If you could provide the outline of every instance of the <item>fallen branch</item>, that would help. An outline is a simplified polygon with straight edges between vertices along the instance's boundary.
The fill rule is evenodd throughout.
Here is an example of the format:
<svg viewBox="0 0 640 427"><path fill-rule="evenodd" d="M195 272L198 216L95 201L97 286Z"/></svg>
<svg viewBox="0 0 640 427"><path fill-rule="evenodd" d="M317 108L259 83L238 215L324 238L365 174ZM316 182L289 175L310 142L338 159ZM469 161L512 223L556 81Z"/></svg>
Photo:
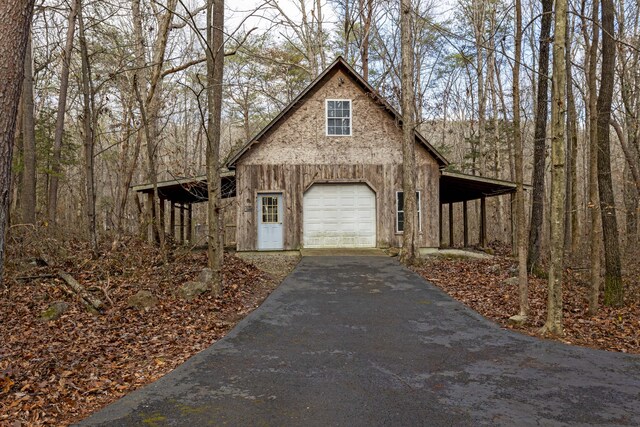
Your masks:
<svg viewBox="0 0 640 427"><path fill-rule="evenodd" d="M28 281L37 279L50 278L58 276L55 274L42 274L40 275L24 276L16 277L15 280L20 281Z"/></svg>
<svg viewBox="0 0 640 427"><path fill-rule="evenodd" d="M67 273L61 271L57 274L73 289L73 291L77 294L86 302L98 311L102 311L103 304L101 300L88 293L86 289L70 275Z"/></svg>

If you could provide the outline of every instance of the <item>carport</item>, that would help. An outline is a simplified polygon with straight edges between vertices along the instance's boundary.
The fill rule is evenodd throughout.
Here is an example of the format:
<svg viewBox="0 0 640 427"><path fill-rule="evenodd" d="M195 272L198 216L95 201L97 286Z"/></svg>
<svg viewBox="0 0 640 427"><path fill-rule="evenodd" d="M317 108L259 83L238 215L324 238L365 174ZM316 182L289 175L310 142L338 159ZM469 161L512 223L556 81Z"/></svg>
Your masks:
<svg viewBox="0 0 640 427"><path fill-rule="evenodd" d="M192 241L193 204L200 203L208 201L207 175L202 175L193 177L181 177L156 183L160 200L158 214L160 224L166 225L166 211L169 210L169 220L168 229L164 232L175 241L181 244ZM221 172L221 194L223 199L235 197L236 190L235 172L224 168ZM147 205L152 206L154 195L154 184L143 184L132 187L133 191L145 195ZM155 230L153 230L153 237L157 242L159 239ZM155 210L150 211L155 214ZM156 217L151 219L155 221Z"/></svg>
<svg viewBox="0 0 640 427"><path fill-rule="evenodd" d="M481 247L487 247L487 224L486 201L487 197L494 197L509 194L514 195L517 189L516 183L508 181L465 174L457 172L442 171L440 179L440 213L439 217L440 231L440 246L444 247L443 212L443 206L448 204L449 218L449 246L453 246L454 238L454 213L453 204L462 202L463 222L463 247L469 247L468 202L480 199L479 242ZM511 209L511 223L514 223L513 211ZM525 184L525 189L532 188Z"/></svg>

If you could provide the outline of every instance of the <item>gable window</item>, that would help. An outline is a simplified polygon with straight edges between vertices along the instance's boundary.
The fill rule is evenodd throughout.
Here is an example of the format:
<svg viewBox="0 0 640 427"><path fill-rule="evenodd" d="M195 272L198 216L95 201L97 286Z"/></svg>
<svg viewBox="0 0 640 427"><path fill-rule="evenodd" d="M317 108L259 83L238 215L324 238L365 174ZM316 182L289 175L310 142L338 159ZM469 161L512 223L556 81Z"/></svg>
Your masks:
<svg viewBox="0 0 640 427"><path fill-rule="evenodd" d="M326 124L327 136L351 136L351 100L326 100Z"/></svg>
<svg viewBox="0 0 640 427"><path fill-rule="evenodd" d="M398 233L403 232L404 226L404 197L402 191L398 191L396 194L396 229ZM416 191L417 204L418 220L419 228L420 232L422 227L421 214L421 204L420 191Z"/></svg>

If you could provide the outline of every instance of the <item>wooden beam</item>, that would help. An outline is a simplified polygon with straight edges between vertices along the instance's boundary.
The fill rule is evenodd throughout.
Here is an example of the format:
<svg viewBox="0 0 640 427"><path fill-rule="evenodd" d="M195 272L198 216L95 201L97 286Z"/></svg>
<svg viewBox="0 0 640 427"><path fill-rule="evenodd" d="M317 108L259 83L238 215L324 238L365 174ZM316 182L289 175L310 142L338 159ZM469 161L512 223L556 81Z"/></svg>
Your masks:
<svg viewBox="0 0 640 427"><path fill-rule="evenodd" d="M454 247L454 234L453 215L453 203L449 203L449 247Z"/></svg>
<svg viewBox="0 0 640 427"><path fill-rule="evenodd" d="M467 200L463 201L463 243L465 248L469 246L468 231L468 217Z"/></svg>
<svg viewBox="0 0 640 427"><path fill-rule="evenodd" d="M486 228L487 224L486 219L487 219L486 212L486 198L484 195L480 200L480 211L481 215L480 222L480 236L479 234L480 245L483 249L487 247L487 235Z"/></svg>

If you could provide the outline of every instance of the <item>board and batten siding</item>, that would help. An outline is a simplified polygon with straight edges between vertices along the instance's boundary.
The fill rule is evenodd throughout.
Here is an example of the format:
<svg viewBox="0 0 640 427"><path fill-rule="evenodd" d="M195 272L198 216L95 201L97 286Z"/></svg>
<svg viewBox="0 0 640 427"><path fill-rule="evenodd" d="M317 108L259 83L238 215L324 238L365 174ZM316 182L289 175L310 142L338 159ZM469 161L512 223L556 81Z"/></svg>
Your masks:
<svg viewBox="0 0 640 427"><path fill-rule="evenodd" d="M376 194L377 229L376 243L378 248L401 246L402 236L396 232L396 192L402 190L402 131L391 116L342 70L337 69L321 82L239 159L236 165L237 216L237 250L242 251L257 250L257 194L261 192L283 192L284 249L297 249L301 247L303 229L302 218L303 194L312 184L331 183L366 183ZM437 162L421 144L416 144L417 190L421 191L422 229L418 240L421 247L437 247L439 243L439 167ZM348 99L352 101L352 136L327 136L325 125L325 99Z"/></svg>

